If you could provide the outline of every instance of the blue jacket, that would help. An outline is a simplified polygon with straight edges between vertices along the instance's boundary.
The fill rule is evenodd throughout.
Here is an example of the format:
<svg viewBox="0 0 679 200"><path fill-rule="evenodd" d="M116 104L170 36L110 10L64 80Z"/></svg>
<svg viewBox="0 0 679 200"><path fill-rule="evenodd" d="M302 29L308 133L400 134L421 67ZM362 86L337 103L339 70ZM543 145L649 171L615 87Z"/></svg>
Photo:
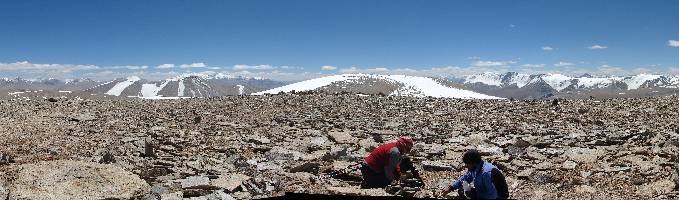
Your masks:
<svg viewBox="0 0 679 200"><path fill-rule="evenodd" d="M482 161L480 165L472 171L469 170L455 181L451 185L452 189L455 190L462 188L462 182L466 181L473 184L476 192L476 198L483 199L495 199L499 198L497 191L492 181L491 174L491 170L497 167L490 163Z"/></svg>

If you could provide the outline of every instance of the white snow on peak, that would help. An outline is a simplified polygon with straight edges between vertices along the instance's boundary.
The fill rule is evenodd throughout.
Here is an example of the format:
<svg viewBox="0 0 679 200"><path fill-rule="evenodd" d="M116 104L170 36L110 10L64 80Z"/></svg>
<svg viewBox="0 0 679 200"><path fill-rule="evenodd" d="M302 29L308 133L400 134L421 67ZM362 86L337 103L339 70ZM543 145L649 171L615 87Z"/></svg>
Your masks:
<svg viewBox="0 0 679 200"><path fill-rule="evenodd" d="M353 81L362 78L374 78L403 84L405 86L398 89L390 95L413 96L422 97L427 96L436 97L459 98L490 99L500 99L500 98L460 89L453 88L442 85L434 79L426 77L420 77L400 75L379 75L357 74L343 74L323 77L304 81L252 94L254 95L275 94L281 92L289 92L293 90L298 91L303 91L312 90L326 86L336 82L349 81Z"/></svg>
<svg viewBox="0 0 679 200"><path fill-rule="evenodd" d="M630 89L637 89L647 81L657 79L661 77L660 75L643 74L639 74L631 77L626 78L623 80L622 81L627 84L629 90Z"/></svg>
<svg viewBox="0 0 679 200"><path fill-rule="evenodd" d="M171 80L166 80L159 86L158 86L155 84L143 84L142 87L141 91L142 97L158 97L158 92L162 90L170 81Z"/></svg>
<svg viewBox="0 0 679 200"><path fill-rule="evenodd" d="M351 75L345 74L343 75L337 75L329 76L313 79L303 81L268 90L255 93L253 94L256 95L271 94L275 94L281 92L302 91L311 90L332 84L332 83L337 82L358 79L358 77L363 75Z"/></svg>
<svg viewBox="0 0 679 200"><path fill-rule="evenodd" d="M637 89L647 81L654 80L663 77L659 75L641 74L628 77L619 77L615 76L607 77L581 77L575 78L560 74L547 74L532 77L528 74L512 73L504 74L489 72L480 74L465 76L464 83L482 83L488 85L497 86L510 85L515 84L520 88L532 83L542 80L555 90L560 91L570 86L573 86L577 88L604 88L616 84L614 83L622 82L628 85L628 90ZM667 85L659 85L661 87L679 87L679 78L675 77L667 77ZM662 84L666 82L659 82Z"/></svg>
<svg viewBox="0 0 679 200"><path fill-rule="evenodd" d="M485 73L474 75L467 76L464 83L482 83L488 85L501 86L502 84L502 78L503 74L496 73L490 72L485 72Z"/></svg>
<svg viewBox="0 0 679 200"><path fill-rule="evenodd" d="M618 79L614 77L612 78L598 78L580 77L582 78L577 78L578 82L578 87L582 87L589 88L595 87L600 88L607 87L613 84Z"/></svg>
<svg viewBox="0 0 679 200"><path fill-rule="evenodd" d="M560 74L546 74L545 76L541 77L544 81L554 89L558 91L560 91L566 88L571 85L571 80L572 82L573 78Z"/></svg>
<svg viewBox="0 0 679 200"><path fill-rule="evenodd" d="M530 83L531 82L531 78L529 74L514 74L517 76L512 77L512 78L509 83L509 85L514 84L515 84L520 88Z"/></svg>
<svg viewBox="0 0 679 200"><path fill-rule="evenodd" d="M679 86L679 75L671 77L668 77L668 82L671 87L675 87Z"/></svg>
<svg viewBox="0 0 679 200"><path fill-rule="evenodd" d="M482 83L488 85L498 86L502 86L503 82L502 82L505 78L505 76L511 76L504 84L511 85L516 84L520 88L530 83L531 82L531 78L529 74L511 73L512 74L506 73L502 73L486 72L481 74L475 75L466 76L464 83Z"/></svg>
<svg viewBox="0 0 679 200"><path fill-rule="evenodd" d="M244 93L244 86L242 85L237 85L238 89L238 95L243 95Z"/></svg>
<svg viewBox="0 0 679 200"><path fill-rule="evenodd" d="M105 94L116 96L118 96L128 87L138 81L141 80L139 77L135 76L130 76L132 77L128 77L126 81L119 82L108 91Z"/></svg>
<svg viewBox="0 0 679 200"><path fill-rule="evenodd" d="M184 81L183 79L179 79L178 88L178 95L176 96L184 96L184 92L185 88Z"/></svg>
<svg viewBox="0 0 679 200"><path fill-rule="evenodd" d="M381 75L386 79L390 79L403 84L409 89L404 92L406 93L400 93L400 95L405 96L418 96L422 97L426 96L437 97L455 98L474 99L502 99L497 97L496 97L478 93L467 90L460 89L448 87L443 85L431 78L425 77L420 77L400 75ZM399 90L394 92L400 92Z"/></svg>

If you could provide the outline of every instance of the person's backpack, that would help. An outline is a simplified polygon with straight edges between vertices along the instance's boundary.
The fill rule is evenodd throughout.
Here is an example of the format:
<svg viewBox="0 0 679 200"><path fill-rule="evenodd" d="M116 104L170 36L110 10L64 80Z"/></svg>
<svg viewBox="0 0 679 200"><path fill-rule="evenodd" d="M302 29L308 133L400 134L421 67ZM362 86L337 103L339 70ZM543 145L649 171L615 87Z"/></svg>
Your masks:
<svg viewBox="0 0 679 200"><path fill-rule="evenodd" d="M504 176L499 169L495 168L491 170L491 178L494 185L496 189L498 196L503 198L505 199L509 198L509 193L507 184Z"/></svg>

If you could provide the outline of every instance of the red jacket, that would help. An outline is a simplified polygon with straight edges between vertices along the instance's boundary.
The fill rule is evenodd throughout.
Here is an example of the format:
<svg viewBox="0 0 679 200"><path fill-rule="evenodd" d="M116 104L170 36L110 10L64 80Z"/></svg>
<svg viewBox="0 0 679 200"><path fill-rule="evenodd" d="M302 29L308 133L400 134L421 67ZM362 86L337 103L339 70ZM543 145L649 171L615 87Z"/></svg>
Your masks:
<svg viewBox="0 0 679 200"><path fill-rule="evenodd" d="M387 169L393 169L393 173L389 174L385 173L388 178L392 179L397 178L401 175L400 168L400 164L402 156L396 142L381 145L371 152L370 155L365 158L365 161L370 168L377 172L383 172Z"/></svg>

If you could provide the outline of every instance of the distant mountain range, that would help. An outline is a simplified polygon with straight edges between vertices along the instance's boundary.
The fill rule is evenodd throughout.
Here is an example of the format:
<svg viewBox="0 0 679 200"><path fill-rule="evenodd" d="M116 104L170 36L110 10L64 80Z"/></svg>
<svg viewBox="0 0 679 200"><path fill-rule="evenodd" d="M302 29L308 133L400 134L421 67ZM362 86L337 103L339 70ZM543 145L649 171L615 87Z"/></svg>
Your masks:
<svg viewBox="0 0 679 200"><path fill-rule="evenodd" d="M556 97L572 98L583 97L638 97L660 95L676 94L679 88L679 76L673 76L642 74L620 77L622 76L595 77L591 75L587 74L577 77L571 77L559 74L523 74L514 72L502 73L489 73L466 76L462 78L452 78L451 81L464 85L467 89L486 94L509 98L520 98L522 99Z"/></svg>
<svg viewBox="0 0 679 200"><path fill-rule="evenodd" d="M25 95L26 92L58 91L87 96L133 97L151 99L191 97L207 97L237 95L244 95L284 85L287 83L268 79L234 76L220 73L208 75L204 74L190 73L167 79L158 81L149 81L135 76L124 78L118 78L108 81L96 81L89 79L60 80L54 79L34 80L30 80L18 78L10 79L8 78L0 79L0 92L5 91L5 94L18 96Z"/></svg>
<svg viewBox="0 0 679 200"><path fill-rule="evenodd" d="M79 96L118 97L132 97L150 99L227 96L232 95L260 95L309 91L329 93L349 93L363 95L390 95L399 96L463 98L488 99L503 98L528 99L553 98L578 98L601 97L607 98L626 97L638 97L679 94L679 76L673 76L642 74L631 76L596 77L588 74L576 77L571 77L559 74L524 74L513 72L506 73L485 73L461 77L437 78L397 75L352 74L334 75L289 84L289 83L267 79L236 76L221 73L209 74L190 73L159 81L150 81L135 76L104 81L97 81L85 78L64 80L52 79L33 80L18 78L0 78L0 97L6 94L11 97L26 97L29 93L36 97L40 97L39 92L66 93Z"/></svg>

